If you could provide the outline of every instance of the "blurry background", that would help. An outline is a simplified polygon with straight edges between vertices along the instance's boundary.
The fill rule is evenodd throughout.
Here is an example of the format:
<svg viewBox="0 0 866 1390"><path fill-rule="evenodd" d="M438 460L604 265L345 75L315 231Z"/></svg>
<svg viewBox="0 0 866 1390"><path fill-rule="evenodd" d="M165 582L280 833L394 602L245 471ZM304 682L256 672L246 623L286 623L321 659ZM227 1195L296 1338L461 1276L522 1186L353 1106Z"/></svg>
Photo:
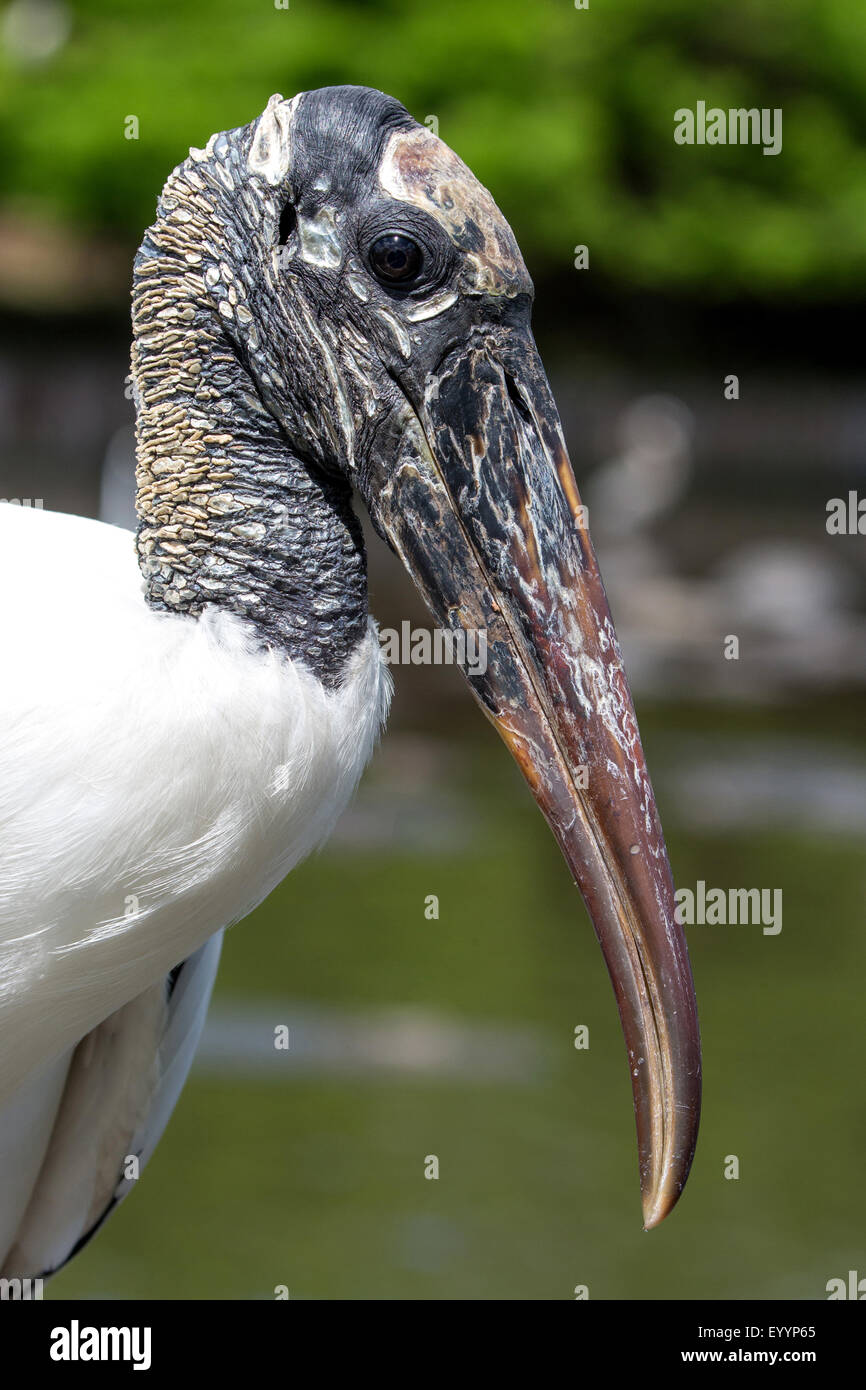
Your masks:
<svg viewBox="0 0 866 1390"><path fill-rule="evenodd" d="M519 776L452 670L398 667L391 731L333 841L228 938L210 1021L193 1077L138 1191L50 1289L51 1296L268 1297L283 1283L295 1298L570 1298L579 1283L595 1298L824 1297L828 1278L866 1272L862 1047L866 801L864 538L827 535L826 502L866 486L866 405L860 345L866 266L866 12L859 0L736 0L699 10L691 0L626 0L577 11L570 0L335 3L257 0L13 0L0 15L0 496L129 522L133 410L126 393L130 262L168 171L213 132L251 121L271 95L348 81L386 89L439 131L491 189L519 238L537 287L536 335L554 387L623 646L678 885L784 889L783 932L766 937L759 926L689 927L705 1047L705 1117L694 1171L680 1208L650 1237L641 1232L630 1088L613 997L583 906ZM773 159L756 147L680 147L673 142L673 110L696 105L783 108L783 152ZM376 540L370 544L372 608L384 626L428 622L399 566ZM291 1051L274 1052L273 1027L290 1026ZM590 1050L573 1049L575 1025L590 1026ZM424 1180L425 1155L439 1156L440 1181ZM740 637L739 661L722 656L729 633ZM723 398L728 374L739 376L740 400ZM425 919L426 895L439 895L439 920ZM739 1156L739 1180L724 1179L727 1155ZM573 268L577 245L589 247L589 269Z"/></svg>

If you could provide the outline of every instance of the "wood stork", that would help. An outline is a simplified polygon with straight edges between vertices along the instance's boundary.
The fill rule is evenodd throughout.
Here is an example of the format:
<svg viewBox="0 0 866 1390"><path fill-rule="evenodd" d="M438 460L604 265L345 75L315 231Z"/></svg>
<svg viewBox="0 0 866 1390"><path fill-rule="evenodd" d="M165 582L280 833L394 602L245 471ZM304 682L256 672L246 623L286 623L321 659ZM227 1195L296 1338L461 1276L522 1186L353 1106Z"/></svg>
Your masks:
<svg viewBox="0 0 866 1390"><path fill-rule="evenodd" d="M357 785L388 709L390 685L368 609L364 544L349 496L357 489L377 531L402 559L440 625L487 632L487 671L466 674L475 696L517 760L585 898L612 978L625 1033L635 1103L645 1226L656 1225L675 1203L692 1163L700 1101L700 1049L690 965L675 910L670 869L614 630L552 396L530 332L532 285L509 225L465 164L393 99L367 88L335 87L272 100L252 124L214 136L171 174L134 264L132 368L137 416L137 535L78 517L0 507L0 639L4 656L0 713L0 943L0 1265L7 1276L47 1275L76 1253L132 1184L127 1157L146 1160L168 1120L192 1059L217 965L222 929L245 917L329 831Z"/></svg>

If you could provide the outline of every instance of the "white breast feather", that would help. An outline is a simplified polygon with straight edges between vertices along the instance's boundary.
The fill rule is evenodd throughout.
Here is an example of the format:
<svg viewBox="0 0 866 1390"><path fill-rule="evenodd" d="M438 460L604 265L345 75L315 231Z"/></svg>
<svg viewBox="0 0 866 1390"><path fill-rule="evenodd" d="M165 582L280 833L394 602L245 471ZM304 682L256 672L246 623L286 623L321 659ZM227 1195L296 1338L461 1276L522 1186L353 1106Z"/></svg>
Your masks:
<svg viewBox="0 0 866 1390"><path fill-rule="evenodd" d="M372 622L339 691L329 692L302 665L257 649L248 624L213 609L197 620L152 612L144 602L132 537L125 531L69 516L0 505L0 845L0 1037L0 1102L36 1070L198 948L215 931L244 917L310 851L325 839L354 790L388 709L391 685Z"/></svg>

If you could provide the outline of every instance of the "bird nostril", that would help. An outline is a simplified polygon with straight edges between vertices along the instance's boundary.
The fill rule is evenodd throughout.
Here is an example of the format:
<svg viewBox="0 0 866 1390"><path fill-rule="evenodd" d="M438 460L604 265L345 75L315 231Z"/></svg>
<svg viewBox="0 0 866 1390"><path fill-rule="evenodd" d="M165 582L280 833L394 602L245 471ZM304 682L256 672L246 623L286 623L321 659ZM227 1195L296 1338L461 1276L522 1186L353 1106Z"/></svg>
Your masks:
<svg viewBox="0 0 866 1390"><path fill-rule="evenodd" d="M527 426L532 427L533 423L533 418L530 410L522 396L513 377L505 370L504 377L508 396L517 414Z"/></svg>
<svg viewBox="0 0 866 1390"><path fill-rule="evenodd" d="M279 223L277 244L284 247L296 226L297 220L297 215L294 206L290 203L286 203L281 213Z"/></svg>

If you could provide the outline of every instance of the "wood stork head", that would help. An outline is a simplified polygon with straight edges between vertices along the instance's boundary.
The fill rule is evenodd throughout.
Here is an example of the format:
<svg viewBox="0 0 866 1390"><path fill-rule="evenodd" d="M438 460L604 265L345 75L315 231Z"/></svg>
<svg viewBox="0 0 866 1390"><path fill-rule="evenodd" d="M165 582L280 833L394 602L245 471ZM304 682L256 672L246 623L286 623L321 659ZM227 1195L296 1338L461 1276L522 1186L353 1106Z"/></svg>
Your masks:
<svg viewBox="0 0 866 1390"><path fill-rule="evenodd" d="M670 867L615 633L551 391L530 331L533 286L510 228L487 191L453 152L393 99L366 88L335 87L272 100L251 125L215 137L174 171L136 264L134 371L140 406L139 543L153 601L181 607L238 591L238 578L304 568L339 577L311 609L333 610L317 653L323 669L366 620L366 594L348 582L364 552L345 505L351 487L361 495L376 528L401 558L440 625L487 633L487 668L466 675L474 694L515 757L584 896L613 981L626 1041L636 1115L645 1225L657 1225L677 1200L692 1162L700 1108L700 1047L694 994L684 935L675 918ZM282 550L271 526L281 491L327 520ZM260 571L236 552L259 545ZM276 576L288 605L293 585Z"/></svg>

